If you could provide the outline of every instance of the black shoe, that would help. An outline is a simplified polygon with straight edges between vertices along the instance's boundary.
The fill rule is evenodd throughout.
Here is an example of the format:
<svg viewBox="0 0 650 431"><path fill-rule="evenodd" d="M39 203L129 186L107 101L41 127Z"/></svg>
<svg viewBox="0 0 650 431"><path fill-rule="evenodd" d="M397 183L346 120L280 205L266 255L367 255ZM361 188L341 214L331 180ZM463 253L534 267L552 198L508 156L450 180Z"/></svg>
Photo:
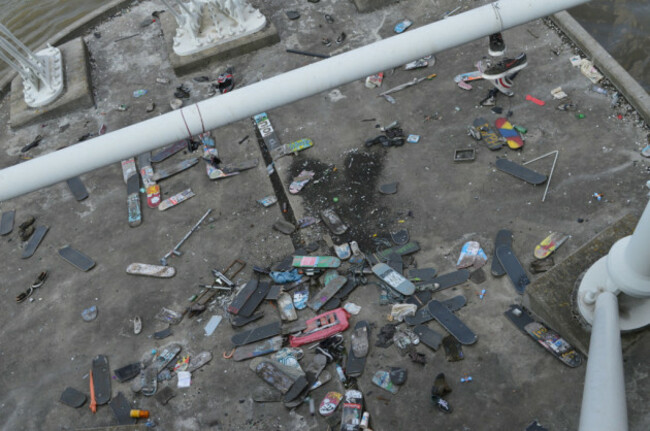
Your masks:
<svg viewBox="0 0 650 431"><path fill-rule="evenodd" d="M446 381L444 373L441 373L436 376L431 392L432 400L436 401L435 397L439 398L451 392L451 389Z"/></svg>
<svg viewBox="0 0 650 431"><path fill-rule="evenodd" d="M489 36L489 54L495 57L502 56L505 51L505 44L501 33L496 33Z"/></svg>
<svg viewBox="0 0 650 431"><path fill-rule="evenodd" d="M511 75L527 66L527 58L525 52L513 59L504 59L503 61L499 62L485 70L482 77L487 80L493 80L505 77L506 76Z"/></svg>
<svg viewBox="0 0 650 431"><path fill-rule="evenodd" d="M436 396L432 396L432 400L437 407L442 411L446 413L450 413L454 410L453 409L449 404L447 401L440 397Z"/></svg>

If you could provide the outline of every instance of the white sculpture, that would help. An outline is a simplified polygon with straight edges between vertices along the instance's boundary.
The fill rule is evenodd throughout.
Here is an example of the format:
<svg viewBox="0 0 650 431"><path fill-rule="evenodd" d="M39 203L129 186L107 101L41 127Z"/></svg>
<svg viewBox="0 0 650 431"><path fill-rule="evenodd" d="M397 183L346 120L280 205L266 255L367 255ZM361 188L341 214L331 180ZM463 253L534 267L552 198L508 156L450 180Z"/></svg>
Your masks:
<svg viewBox="0 0 650 431"><path fill-rule="evenodd" d="M179 26L174 40L173 49L178 56L190 55L232 40L252 34L266 27L266 19L263 14L242 0L190 0L186 2L181 0L161 0L169 9L174 16ZM175 4L179 9L173 8Z"/></svg>

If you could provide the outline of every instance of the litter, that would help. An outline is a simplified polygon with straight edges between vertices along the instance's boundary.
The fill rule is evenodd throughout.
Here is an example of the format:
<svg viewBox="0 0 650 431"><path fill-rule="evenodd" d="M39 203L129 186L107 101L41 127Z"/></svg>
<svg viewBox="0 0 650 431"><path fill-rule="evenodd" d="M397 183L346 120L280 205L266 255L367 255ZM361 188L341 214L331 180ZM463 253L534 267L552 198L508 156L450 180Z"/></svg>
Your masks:
<svg viewBox="0 0 650 431"><path fill-rule="evenodd" d="M83 310L81 314L82 315L82 319L87 322L93 321L97 316L98 312L97 307L93 305L93 306Z"/></svg>
<svg viewBox="0 0 650 431"><path fill-rule="evenodd" d="M213 315L215 316L212 316L208 323L205 327L204 329L205 333L205 336L211 336L214 332L221 321L222 320L222 316L218 315Z"/></svg>
<svg viewBox="0 0 650 431"><path fill-rule="evenodd" d="M177 386L179 388L185 388L190 387L191 383L191 373L187 371L179 371L177 374L178 379Z"/></svg>
<svg viewBox="0 0 650 431"><path fill-rule="evenodd" d="M354 315L358 315L361 310L362 307L356 304L349 302L345 304L344 305L343 307L349 314Z"/></svg>
<svg viewBox="0 0 650 431"><path fill-rule="evenodd" d="M384 73L382 72L366 77L365 86L368 88L375 88L380 87L383 81Z"/></svg>
<svg viewBox="0 0 650 431"><path fill-rule="evenodd" d="M580 63L580 70L582 74L586 77L594 84L596 84L601 81L604 77L596 68L591 61L586 59L582 59Z"/></svg>
<svg viewBox="0 0 650 431"><path fill-rule="evenodd" d="M405 19L397 24L394 28L394 32L398 34L402 33L410 27L413 23L411 20Z"/></svg>
<svg viewBox="0 0 650 431"><path fill-rule="evenodd" d="M551 90L551 94L555 100L556 99L561 100L567 98L568 96L562 89L561 87L554 88L556 89Z"/></svg>
<svg viewBox="0 0 650 431"><path fill-rule="evenodd" d="M529 101L530 101L540 106L544 106L545 104L545 102L530 95L526 95L526 100Z"/></svg>
<svg viewBox="0 0 650 431"><path fill-rule="evenodd" d="M265 207L268 207L278 202L278 200L276 196L275 195L271 195L264 198L258 200L256 201Z"/></svg>
<svg viewBox="0 0 650 431"><path fill-rule="evenodd" d="M142 97L142 96L146 95L148 91L145 89L140 89L133 92L133 97L136 98Z"/></svg>

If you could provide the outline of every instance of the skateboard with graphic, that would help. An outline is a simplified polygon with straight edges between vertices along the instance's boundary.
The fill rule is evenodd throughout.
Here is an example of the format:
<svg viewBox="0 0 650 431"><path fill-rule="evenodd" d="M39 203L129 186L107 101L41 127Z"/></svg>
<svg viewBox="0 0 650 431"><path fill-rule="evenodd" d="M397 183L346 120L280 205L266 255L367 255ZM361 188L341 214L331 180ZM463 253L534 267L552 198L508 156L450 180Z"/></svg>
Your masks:
<svg viewBox="0 0 650 431"><path fill-rule="evenodd" d="M459 74L454 77L454 82L458 83L462 81L467 82L483 79L483 75L481 71L478 70L470 72L464 73Z"/></svg>
<svg viewBox="0 0 650 431"><path fill-rule="evenodd" d="M277 148L281 146L280 142L270 121L267 114L264 112L254 116L253 119L257 127L259 132L263 139L268 151L272 154Z"/></svg>
<svg viewBox="0 0 650 431"><path fill-rule="evenodd" d="M358 431L361 421L364 407L363 404L363 395L359 390L350 389L345 392L343 401L341 423L340 431Z"/></svg>
<svg viewBox="0 0 650 431"><path fill-rule="evenodd" d="M342 276L337 275L325 285L325 287L315 295L314 295L312 299L308 304L309 308L317 312L326 303L347 283L347 278Z"/></svg>
<svg viewBox="0 0 650 431"><path fill-rule="evenodd" d="M436 300L432 300L429 304L428 307L430 314L457 340L462 344L467 345L474 344L477 340L477 336L457 317L446 307L440 302Z"/></svg>
<svg viewBox="0 0 650 431"><path fill-rule="evenodd" d="M233 361L241 361L276 352L282 348L283 338L282 336L277 336L258 342L237 347L233 354Z"/></svg>
<svg viewBox="0 0 650 431"><path fill-rule="evenodd" d="M474 120L473 125L480 133L481 137L483 141L489 149L494 151L498 150L502 147L502 143L497 133L493 130L488 121L483 118L479 117Z"/></svg>
<svg viewBox="0 0 650 431"><path fill-rule="evenodd" d="M510 122L505 118L500 117L496 119L495 125L501 135L506 141L510 149L519 149L523 147L524 143L520 135L514 128Z"/></svg>
<svg viewBox="0 0 650 431"><path fill-rule="evenodd" d="M181 203L195 196L195 193L189 188L184 190L169 198L161 202L158 206L159 211L164 211Z"/></svg>
<svg viewBox="0 0 650 431"><path fill-rule="evenodd" d="M415 285L392 268L384 263L378 263L371 268L374 274L391 287L401 294L407 296L412 295L415 291Z"/></svg>
<svg viewBox="0 0 650 431"><path fill-rule="evenodd" d="M535 258L539 259L543 259L549 256L567 240L570 236L557 232L553 232L543 240L535 247L534 254Z"/></svg>
<svg viewBox="0 0 650 431"><path fill-rule="evenodd" d="M536 321L521 307L517 305L511 305L509 309L504 313L513 324L523 332L529 335L540 344L554 356L566 365L570 367L576 367L582 364L582 355L578 352L565 340L557 333L541 323Z"/></svg>
<svg viewBox="0 0 650 431"><path fill-rule="evenodd" d="M188 147L188 140L186 139L176 143L157 152L151 155L151 163L158 163L168 158L184 149Z"/></svg>
<svg viewBox="0 0 650 431"><path fill-rule="evenodd" d="M147 205L151 208L157 208L161 200L160 192L160 188L152 178L154 174L152 166L151 167L150 153L148 152L138 156L138 164L140 167L140 173L147 196Z"/></svg>
<svg viewBox="0 0 650 431"><path fill-rule="evenodd" d="M534 171L522 165L516 163L504 158L498 158L496 162L496 168L501 171L509 174L530 184L537 185L543 184L547 180L547 176Z"/></svg>
<svg viewBox="0 0 650 431"><path fill-rule="evenodd" d="M152 180L156 182L170 177L185 170L190 168L198 163L199 159L197 158L192 158L183 160L171 166L164 168L160 169L152 175Z"/></svg>
<svg viewBox="0 0 650 431"><path fill-rule="evenodd" d="M499 262L505 270L513 285L518 293L523 295L525 288L530 282L530 281L523 267L515 255L512 249L509 245L501 244L496 249L496 254Z"/></svg>
<svg viewBox="0 0 650 431"><path fill-rule="evenodd" d="M293 267L304 268L338 268L341 263L340 259L332 256L293 256L292 265Z"/></svg>
<svg viewBox="0 0 650 431"><path fill-rule="evenodd" d="M170 278L174 276L176 271L173 267L148 264L140 263L131 263L126 269L126 273L133 275L138 275L154 277L159 278Z"/></svg>
<svg viewBox="0 0 650 431"><path fill-rule="evenodd" d="M140 198L139 194L140 188L140 182L134 158L130 158L121 162L124 181L127 187L127 200L128 222L130 227L136 227L140 225L142 221Z"/></svg>
<svg viewBox="0 0 650 431"><path fill-rule="evenodd" d="M272 159L276 160L284 156L291 154L296 154L301 151L312 147L313 143L311 139L300 139L289 144L285 144L275 148L271 153Z"/></svg>
<svg viewBox="0 0 650 431"><path fill-rule="evenodd" d="M340 402L343 397L343 394L336 392L328 392L320 403L318 412L322 417L327 417L333 414L336 410Z"/></svg>

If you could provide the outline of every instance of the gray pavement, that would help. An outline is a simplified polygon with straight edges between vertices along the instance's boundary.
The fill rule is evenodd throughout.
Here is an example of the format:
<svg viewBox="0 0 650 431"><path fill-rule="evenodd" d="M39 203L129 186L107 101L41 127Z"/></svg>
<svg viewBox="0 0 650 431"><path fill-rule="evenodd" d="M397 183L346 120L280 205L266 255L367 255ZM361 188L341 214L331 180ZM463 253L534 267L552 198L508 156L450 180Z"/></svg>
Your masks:
<svg viewBox="0 0 650 431"><path fill-rule="evenodd" d="M1 203L1 211L16 210L16 228L1 240L2 278L0 312L0 416L3 430L69 430L117 424L110 407L100 406L94 416L86 405L76 410L57 402L67 385L88 393L88 371L95 355L107 354L112 370L145 357L150 351L178 341L192 355L204 350L212 352L213 360L194 374L190 389L177 389L175 379L159 386L171 385L176 395L166 406L130 390L130 383L111 382L114 397L120 391L138 408L150 410L159 430L326 430L327 422L303 405L291 412L279 403L257 404L251 398L253 387L263 384L245 364L221 358L232 347L230 337L236 332L225 319L210 338L202 330L211 315L226 315L220 302L212 305L200 318L184 319L166 340L153 340L152 333L166 327L154 317L163 306L182 312L200 284L211 282L210 269L226 267L236 257L249 262L237 280L244 282L252 276L252 265L270 266L302 244L318 241L324 254L326 229L321 223L288 237L272 229L273 222L286 217L293 221L332 205L351 229L334 242L356 240L367 253L377 247L374 238L405 227L422 248L414 256L417 267L435 267L440 274L452 271L464 242L478 240L491 260L495 233L504 227L514 232L514 251L527 268L535 245L551 231L563 231L572 237L554 256L558 263L626 213L639 214L647 203L649 164L639 153L648 141L648 131L623 101L612 108L610 98L590 91L591 83L568 63L575 51L541 20L503 33L510 53L527 52L529 65L515 78L515 97L498 96L497 105L512 113L511 121L528 129L524 150L492 152L466 135L466 128L479 115L492 122L499 116L479 104L490 86L479 80L471 91L460 90L452 80L457 73L472 71L474 63L487 53L487 39L436 55L436 64L426 69L386 71L382 89L367 89L361 81L267 112L282 143L310 137L315 147L275 162L276 177L269 177L252 121L244 120L212 132L224 163L260 158L258 167L228 179L209 181L201 164L160 183L166 198L190 186L198 196L163 213L143 206L143 225L129 229L125 209L126 191L118 164L81 176L91 196L77 203L64 183ZM379 329L388 322L389 307L379 305L379 290L372 284L358 287L348 299L363 308L352 324L364 318L372 324L370 355L358 386L364 392L372 429L523 430L534 418L551 430L577 430L585 367L567 368L515 328L503 315L509 304L523 301L507 279L488 276L484 284L467 283L434 296L440 299L463 293L469 304L456 313L478 336L478 343L464 348L465 360L447 363L443 350L417 349L427 357L427 365L413 363L393 346L385 349L373 346ZM174 77L157 24L141 29L139 24L161 5L144 1L103 23L84 38L92 58L96 109L71 113L56 120L19 129L6 127L9 115L8 97L0 100L1 167L20 162L20 149L40 133L43 142L26 154L36 157L73 143L106 123L109 132L168 111L174 88L184 82L192 87L190 103L207 98L209 85L192 81L191 76L217 76L228 64L199 71L182 79ZM434 21L458 4L451 1L402 3L361 15L351 2L254 2L278 27L280 44L230 60L239 87L318 60L285 53L286 48L335 54L393 35L392 27L406 16L418 26ZM630 430L648 430L648 334L645 330L625 352ZM521 163L557 149L560 154L545 203L541 201L544 189L526 184L495 169L497 155ZM127 275L124 268L131 262L155 263L182 237L208 208L214 208L211 218L182 246L183 256L171 258L177 275L168 281ZM17 227L30 213L51 229L33 257L23 261ZM364 147L364 141L395 120L408 132L423 136L419 143L390 148ZM370 383L375 371L398 365L408 368L408 381L394 396ZM429 395L434 377L445 372L454 391L447 398L455 411L448 415L432 407ZM85 274L61 260L56 250L68 243L96 260L97 266ZM395 106L376 95L383 90L433 72L438 77L395 94ZM549 92L561 85L585 117L557 110ZM306 167L316 171L316 179L295 196L286 192L293 176ZM44 269L50 277L32 296L35 301L16 304L14 299ZM285 215L278 204L265 210L256 200L275 193L291 205ZM452 162L454 149L475 148L477 161L461 164ZM330 364L333 381L313 392L317 404L329 390L344 390ZM88 323L81 320L81 310L96 304L98 319ZM278 319L274 304L263 303L264 324ZM379 184L399 181L396 195L380 195ZM341 45L323 46L321 38L336 39L343 31L348 36ZM144 332L133 335L131 318L142 316ZM540 172L549 173L550 158L530 165ZM289 22L284 11L298 9L302 18ZM540 107L524 99L528 93L548 103ZM134 100L133 90L148 89L147 96ZM471 374L472 383L460 383L459 378ZM144 110L151 101L157 105L151 114ZM328 25L323 14L333 15L335 22ZM169 84L156 84L156 78L169 78ZM135 33L140 35L121 41L113 40ZM122 104L130 105L126 112L115 109ZM175 160L193 156L181 152ZM433 321L430 328L445 333ZM313 354L306 350L304 366ZM307 309L299 317L313 317Z"/></svg>

